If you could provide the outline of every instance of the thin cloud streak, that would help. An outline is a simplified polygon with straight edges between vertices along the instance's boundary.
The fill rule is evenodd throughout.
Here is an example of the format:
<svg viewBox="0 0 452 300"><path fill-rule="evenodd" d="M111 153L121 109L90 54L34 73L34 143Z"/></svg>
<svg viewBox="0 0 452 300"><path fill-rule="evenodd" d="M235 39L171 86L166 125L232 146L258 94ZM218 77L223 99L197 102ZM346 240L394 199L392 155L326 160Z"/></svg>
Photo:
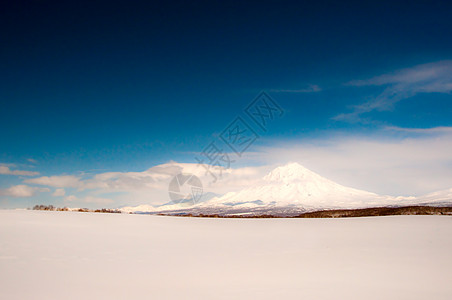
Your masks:
<svg viewBox="0 0 452 300"><path fill-rule="evenodd" d="M366 80L355 80L346 84L350 86L387 86L379 95L364 103L353 107L353 111L349 113L344 113L333 117L333 120L349 122L354 123L362 121L361 115L367 113L374 111L385 111L392 110L395 104L403 100L414 96L420 93L450 93L452 90L452 60L446 60L437 62L419 65L411 68L404 69L391 73L382 75Z"/></svg>
<svg viewBox="0 0 452 300"><path fill-rule="evenodd" d="M304 89L273 89L269 90L270 92L281 93L310 93L319 92L323 90L317 85L309 85L309 87Z"/></svg>
<svg viewBox="0 0 452 300"><path fill-rule="evenodd" d="M25 185L16 185L10 187L6 189L0 189L0 196L7 196L15 198L26 198L34 196L38 193L41 192L48 192L51 190L48 188L44 188L32 187Z"/></svg>
<svg viewBox="0 0 452 300"><path fill-rule="evenodd" d="M427 134L445 134L452 133L452 127L444 126L435 127L429 128L406 128L394 126L388 126L384 128L386 130L400 132L412 133Z"/></svg>
<svg viewBox="0 0 452 300"><path fill-rule="evenodd" d="M0 165L0 174L2 175L6 175L25 176L36 176L40 174L41 173L33 171L15 170L11 170L9 166L5 165Z"/></svg>

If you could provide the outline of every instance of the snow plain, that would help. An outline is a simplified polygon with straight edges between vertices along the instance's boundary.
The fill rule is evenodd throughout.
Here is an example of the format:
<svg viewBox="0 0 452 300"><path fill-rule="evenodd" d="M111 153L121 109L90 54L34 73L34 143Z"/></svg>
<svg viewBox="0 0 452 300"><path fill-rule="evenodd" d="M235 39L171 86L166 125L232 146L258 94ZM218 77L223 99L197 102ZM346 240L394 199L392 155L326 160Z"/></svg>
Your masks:
<svg viewBox="0 0 452 300"><path fill-rule="evenodd" d="M406 216L338 219L216 219L171 217L139 215L7 210L0 210L0 299L243 299L452 299L452 218L447 216Z"/></svg>

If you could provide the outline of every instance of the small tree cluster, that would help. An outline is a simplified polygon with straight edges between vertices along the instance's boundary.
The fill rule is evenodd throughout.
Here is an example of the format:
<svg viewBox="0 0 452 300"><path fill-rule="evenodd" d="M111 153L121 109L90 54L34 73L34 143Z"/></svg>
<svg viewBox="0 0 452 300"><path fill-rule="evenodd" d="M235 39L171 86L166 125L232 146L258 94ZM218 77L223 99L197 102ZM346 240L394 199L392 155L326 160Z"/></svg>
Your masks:
<svg viewBox="0 0 452 300"><path fill-rule="evenodd" d="M102 208L104 209L97 209L93 212L104 213L121 213L121 211L116 209L108 209Z"/></svg>
<svg viewBox="0 0 452 300"><path fill-rule="evenodd" d="M53 211L57 209L52 205L35 205L33 208L33 210L40 210Z"/></svg>
<svg viewBox="0 0 452 300"><path fill-rule="evenodd" d="M66 207L61 208L59 207L55 207L52 205L35 205L33 208L33 210L38 210L55 211L68 211L70 210Z"/></svg>

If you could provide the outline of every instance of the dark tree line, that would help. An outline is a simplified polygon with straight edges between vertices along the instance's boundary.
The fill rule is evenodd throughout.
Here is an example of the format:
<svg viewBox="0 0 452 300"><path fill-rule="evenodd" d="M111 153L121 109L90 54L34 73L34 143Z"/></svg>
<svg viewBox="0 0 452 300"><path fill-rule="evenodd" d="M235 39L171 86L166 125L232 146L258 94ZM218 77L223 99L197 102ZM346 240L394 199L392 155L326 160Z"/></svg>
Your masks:
<svg viewBox="0 0 452 300"><path fill-rule="evenodd" d="M53 206L54 205L44 205L40 204L42 205L34 205L33 210L55 211L70 211L70 209L66 207L61 208ZM121 213L121 211L116 209L104 209L106 208L92 210L87 208L80 208L73 211L83 212L87 212L106 213Z"/></svg>

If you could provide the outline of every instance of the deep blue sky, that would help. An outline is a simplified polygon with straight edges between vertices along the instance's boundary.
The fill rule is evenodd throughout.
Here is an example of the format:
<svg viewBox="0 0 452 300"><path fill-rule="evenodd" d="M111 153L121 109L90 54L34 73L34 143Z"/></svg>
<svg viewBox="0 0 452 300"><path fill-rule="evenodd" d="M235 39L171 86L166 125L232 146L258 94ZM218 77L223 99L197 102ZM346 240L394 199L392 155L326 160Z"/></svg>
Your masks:
<svg viewBox="0 0 452 300"><path fill-rule="evenodd" d="M374 111L367 114L371 121L349 123L332 119L335 115L350 112L350 105L358 105L381 92L382 86L348 86L346 82L365 79L418 65L452 59L452 4L445 1L415 1L407 2L381 1L370 2L316 1L309 2L177 1L118 2L80 1L3 1L0 10L0 95L1 107L0 130L0 162L21 165L30 157L38 161L41 174L56 174L96 170L110 171L141 170L170 160L194 162L192 152L201 151L214 135L221 132L261 90L267 90L286 111L284 118L275 122L263 136L269 139L297 139L335 130L365 132L380 126L421 127L452 126L450 94L418 94L409 102L396 103L397 111ZM319 86L318 92L278 92L278 90L307 90L311 85ZM2 176L4 182L12 181Z"/></svg>

